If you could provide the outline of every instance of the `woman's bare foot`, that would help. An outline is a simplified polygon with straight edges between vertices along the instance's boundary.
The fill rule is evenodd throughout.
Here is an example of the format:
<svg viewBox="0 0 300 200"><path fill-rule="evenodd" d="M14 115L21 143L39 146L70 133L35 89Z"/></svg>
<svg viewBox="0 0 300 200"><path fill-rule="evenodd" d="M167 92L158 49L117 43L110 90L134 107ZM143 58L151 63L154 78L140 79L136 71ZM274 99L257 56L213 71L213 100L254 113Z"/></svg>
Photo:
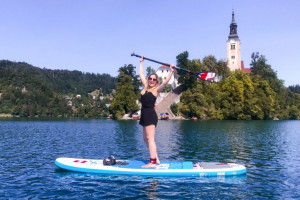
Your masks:
<svg viewBox="0 0 300 200"><path fill-rule="evenodd" d="M157 165L152 163L148 163L145 165L141 167L144 168L155 168L156 166Z"/></svg>
<svg viewBox="0 0 300 200"><path fill-rule="evenodd" d="M158 164L160 164L160 159L159 161L158 157L156 157L156 164L160 165Z"/></svg>

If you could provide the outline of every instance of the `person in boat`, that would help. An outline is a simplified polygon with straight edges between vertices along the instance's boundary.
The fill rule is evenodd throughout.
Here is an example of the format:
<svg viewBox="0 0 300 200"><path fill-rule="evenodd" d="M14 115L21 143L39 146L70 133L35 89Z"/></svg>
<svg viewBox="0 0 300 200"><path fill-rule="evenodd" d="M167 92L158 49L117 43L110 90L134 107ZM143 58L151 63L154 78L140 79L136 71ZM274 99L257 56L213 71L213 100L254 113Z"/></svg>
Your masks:
<svg viewBox="0 0 300 200"><path fill-rule="evenodd" d="M158 75L154 73L150 74L146 79L144 75L143 64L144 56L140 60L139 72L140 78L144 87L141 93L141 105L142 103L141 111L141 115L140 119L139 124L143 126L143 137L144 141L149 148L150 158L150 162L141 167L144 168L152 168L157 166L155 165L160 163L157 153L157 149L155 141L155 130L158 120L158 118L154 108L156 99L158 95L164 88L167 84L171 78L173 73L173 65L170 66L170 71L168 75L164 81L160 85L159 82Z"/></svg>

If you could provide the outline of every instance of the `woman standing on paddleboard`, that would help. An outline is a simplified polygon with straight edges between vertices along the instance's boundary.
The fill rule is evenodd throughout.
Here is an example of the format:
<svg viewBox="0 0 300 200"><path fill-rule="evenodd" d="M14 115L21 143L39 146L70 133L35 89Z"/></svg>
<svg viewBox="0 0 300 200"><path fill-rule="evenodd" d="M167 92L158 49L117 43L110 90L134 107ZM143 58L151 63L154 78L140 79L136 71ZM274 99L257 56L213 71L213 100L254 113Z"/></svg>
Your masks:
<svg viewBox="0 0 300 200"><path fill-rule="evenodd" d="M139 72L140 78L145 88L141 91L141 103L142 103L140 123L143 127L143 137L144 141L149 148L150 158L150 163L147 164L141 167L146 168L151 168L156 167L156 164L160 164L157 154L157 150L155 140L155 128L158 122L158 118L154 108L155 102L158 95L164 88L171 78L173 73L173 65L170 66L170 72L167 77L163 82L163 83L159 85L159 80L157 74L153 73L146 79L144 75L143 68L143 62L144 58L142 55L140 62Z"/></svg>

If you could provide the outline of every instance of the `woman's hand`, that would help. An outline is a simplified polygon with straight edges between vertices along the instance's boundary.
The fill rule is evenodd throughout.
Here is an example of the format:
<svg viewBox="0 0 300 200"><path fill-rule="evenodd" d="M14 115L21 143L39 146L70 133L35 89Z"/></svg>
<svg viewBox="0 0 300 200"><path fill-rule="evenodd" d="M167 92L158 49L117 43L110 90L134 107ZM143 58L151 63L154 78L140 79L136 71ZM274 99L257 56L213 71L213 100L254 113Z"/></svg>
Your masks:
<svg viewBox="0 0 300 200"><path fill-rule="evenodd" d="M173 70L174 65L172 64L171 63L170 68L171 72L174 72L174 68Z"/></svg>
<svg viewBox="0 0 300 200"><path fill-rule="evenodd" d="M143 62L144 58L144 56L141 56L140 62Z"/></svg>

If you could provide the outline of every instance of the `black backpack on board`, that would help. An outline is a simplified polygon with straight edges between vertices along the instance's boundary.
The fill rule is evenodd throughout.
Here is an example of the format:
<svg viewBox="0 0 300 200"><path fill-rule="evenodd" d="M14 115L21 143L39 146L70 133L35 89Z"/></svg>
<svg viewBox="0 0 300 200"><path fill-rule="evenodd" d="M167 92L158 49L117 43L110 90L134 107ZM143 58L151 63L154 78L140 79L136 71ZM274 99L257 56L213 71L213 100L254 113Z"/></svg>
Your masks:
<svg viewBox="0 0 300 200"><path fill-rule="evenodd" d="M103 160L103 165L110 166L111 165L115 165L116 164L116 160L114 156L112 155L108 157Z"/></svg>

